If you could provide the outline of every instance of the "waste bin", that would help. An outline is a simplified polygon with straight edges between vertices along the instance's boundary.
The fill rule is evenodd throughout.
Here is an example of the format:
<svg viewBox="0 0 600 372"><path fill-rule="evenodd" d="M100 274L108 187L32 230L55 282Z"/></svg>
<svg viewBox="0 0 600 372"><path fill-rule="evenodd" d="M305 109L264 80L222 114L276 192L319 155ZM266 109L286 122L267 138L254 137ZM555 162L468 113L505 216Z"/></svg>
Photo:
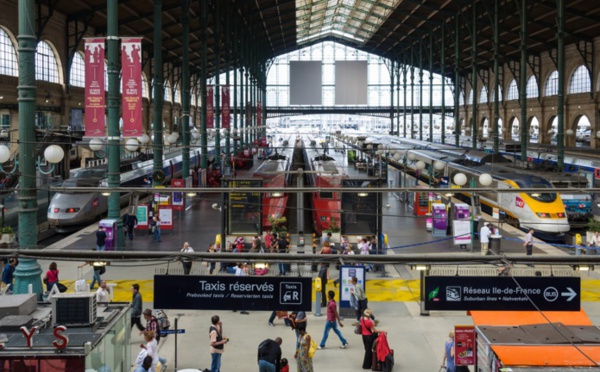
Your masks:
<svg viewBox="0 0 600 372"><path fill-rule="evenodd" d="M502 236L500 235L491 235L489 238L489 250L495 255L500 255L502 254L501 249L501 242Z"/></svg>

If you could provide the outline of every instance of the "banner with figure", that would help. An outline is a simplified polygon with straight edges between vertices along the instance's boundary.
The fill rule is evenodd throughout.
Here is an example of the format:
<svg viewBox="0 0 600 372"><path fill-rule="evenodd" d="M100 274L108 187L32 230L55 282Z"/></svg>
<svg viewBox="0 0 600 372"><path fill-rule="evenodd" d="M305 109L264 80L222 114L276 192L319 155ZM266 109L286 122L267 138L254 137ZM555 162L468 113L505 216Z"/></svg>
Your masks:
<svg viewBox="0 0 600 372"><path fill-rule="evenodd" d="M85 137L105 137L105 132L105 64L104 60L105 52L105 38L85 38L85 53L84 57L85 67Z"/></svg>
<svg viewBox="0 0 600 372"><path fill-rule="evenodd" d="M256 113L256 125L257 127L261 127L262 125L262 112L261 101L257 102Z"/></svg>
<svg viewBox="0 0 600 372"><path fill-rule="evenodd" d="M212 85L208 85L207 87L206 104L206 128L214 128L214 86Z"/></svg>
<svg viewBox="0 0 600 372"><path fill-rule="evenodd" d="M121 49L122 83L122 112L123 126L122 131L123 137L138 137L143 135L142 122L142 82L141 59L141 42L142 38L121 38Z"/></svg>
<svg viewBox="0 0 600 372"><path fill-rule="evenodd" d="M222 123L221 128L230 130L231 115L230 114L230 89L229 85L223 85L221 89L222 89L222 103L221 107L222 117Z"/></svg>

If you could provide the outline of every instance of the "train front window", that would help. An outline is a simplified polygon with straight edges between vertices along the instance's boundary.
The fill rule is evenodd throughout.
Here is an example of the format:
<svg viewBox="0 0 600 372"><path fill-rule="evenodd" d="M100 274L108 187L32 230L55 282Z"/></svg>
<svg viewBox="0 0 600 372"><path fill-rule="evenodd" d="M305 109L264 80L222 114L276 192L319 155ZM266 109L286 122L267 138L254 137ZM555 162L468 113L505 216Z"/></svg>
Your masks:
<svg viewBox="0 0 600 372"><path fill-rule="evenodd" d="M333 199L333 192L320 192L319 196L320 196L321 199Z"/></svg>
<svg viewBox="0 0 600 372"><path fill-rule="evenodd" d="M528 195L533 198L535 200L546 203L554 202L555 201L557 197L556 193L532 193ZM531 184L531 188L550 188L549 185L545 184Z"/></svg>

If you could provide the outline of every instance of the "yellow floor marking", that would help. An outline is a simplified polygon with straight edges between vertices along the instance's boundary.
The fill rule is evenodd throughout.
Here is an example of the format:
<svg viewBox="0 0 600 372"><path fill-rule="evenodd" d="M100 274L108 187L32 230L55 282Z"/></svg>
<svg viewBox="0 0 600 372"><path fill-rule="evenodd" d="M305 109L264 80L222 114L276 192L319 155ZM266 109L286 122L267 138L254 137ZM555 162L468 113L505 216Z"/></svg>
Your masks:
<svg viewBox="0 0 600 372"><path fill-rule="evenodd" d="M419 301L420 289L420 281L417 279L374 279L367 281L366 291L369 301L380 302L408 302ZM118 285L114 289L114 296L113 301L118 302L130 302L132 298L131 286L135 283L140 284L140 291L144 302L153 302L154 298L153 280L109 280L108 283L115 283ZM581 302L600 302L600 279L583 279L581 282ZM336 294L336 299L338 299L339 287L334 287L333 280L330 280L327 284L327 290L333 290ZM74 292L74 281L60 281L68 287L68 292ZM313 286L312 300L315 301L315 292ZM87 282L91 285L91 280Z"/></svg>

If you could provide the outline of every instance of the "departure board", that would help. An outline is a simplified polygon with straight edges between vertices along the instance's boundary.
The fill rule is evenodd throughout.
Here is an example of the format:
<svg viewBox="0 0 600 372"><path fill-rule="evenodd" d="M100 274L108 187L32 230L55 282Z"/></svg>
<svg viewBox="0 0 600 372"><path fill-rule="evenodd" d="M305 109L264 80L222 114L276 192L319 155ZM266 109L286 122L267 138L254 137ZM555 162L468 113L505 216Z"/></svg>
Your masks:
<svg viewBox="0 0 600 372"><path fill-rule="evenodd" d="M233 192L229 193L228 200L229 203L228 208L229 212L228 217L228 235L244 234L261 235L262 227L261 225L262 221L261 213L262 209L262 193L258 192ZM260 188L262 184L262 180L258 179L237 179L233 180L226 180L229 187L242 189L245 188Z"/></svg>

